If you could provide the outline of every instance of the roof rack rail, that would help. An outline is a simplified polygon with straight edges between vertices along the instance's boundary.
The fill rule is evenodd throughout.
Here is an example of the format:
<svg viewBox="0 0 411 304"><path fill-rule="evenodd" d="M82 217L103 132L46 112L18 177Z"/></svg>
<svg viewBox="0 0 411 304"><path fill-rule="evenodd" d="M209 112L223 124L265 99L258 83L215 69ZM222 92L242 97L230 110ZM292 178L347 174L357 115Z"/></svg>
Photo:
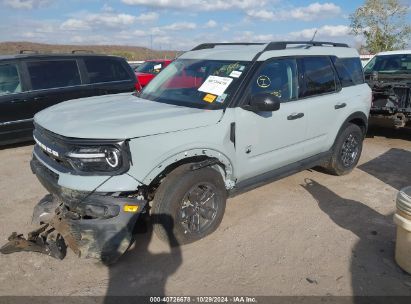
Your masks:
<svg viewBox="0 0 411 304"><path fill-rule="evenodd" d="M79 49L77 50L72 50L71 54L72 52L72 54L81 53L86 53L91 54L95 53L91 50L85 50Z"/></svg>
<svg viewBox="0 0 411 304"><path fill-rule="evenodd" d="M38 54L39 52L34 50L22 49L24 50L20 50L19 53L20 54Z"/></svg>
<svg viewBox="0 0 411 304"><path fill-rule="evenodd" d="M347 44L343 43L328 42L314 41L276 41L274 42L269 42L263 51L276 50L281 50L286 49L287 45L293 44L296 45L300 45L321 46L344 47L349 47ZM192 49L192 51L214 48L215 46L226 45L263 45L267 43L205 43L197 46Z"/></svg>
<svg viewBox="0 0 411 304"><path fill-rule="evenodd" d="M264 51L275 50L281 50L286 49L287 45L293 44L296 45L300 45L321 46L325 46L340 47L344 47L348 48L349 47L347 44L343 43L328 42L314 41L279 41L277 42L272 42L268 43L268 44L264 50Z"/></svg>
<svg viewBox="0 0 411 304"><path fill-rule="evenodd" d="M214 48L215 46L228 45L228 46L233 45L246 45L244 46L253 45L263 45L266 43L244 43L238 42L240 43L207 43L201 44L193 48L191 51L195 51L198 50Z"/></svg>

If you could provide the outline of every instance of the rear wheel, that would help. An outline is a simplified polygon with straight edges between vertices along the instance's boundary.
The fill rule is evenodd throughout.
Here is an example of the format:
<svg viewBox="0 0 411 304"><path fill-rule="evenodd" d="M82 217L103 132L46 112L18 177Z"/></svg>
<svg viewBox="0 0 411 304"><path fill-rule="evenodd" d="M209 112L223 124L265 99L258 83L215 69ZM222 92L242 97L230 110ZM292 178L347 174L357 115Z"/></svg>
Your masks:
<svg viewBox="0 0 411 304"><path fill-rule="evenodd" d="M153 202L152 211L154 231L159 238L170 243L172 246L181 245L193 242L202 238L215 231L221 222L224 214L227 196L227 192L221 175L215 170L211 168L204 168L196 170L191 170L188 165L175 170L166 177L157 190Z"/></svg>
<svg viewBox="0 0 411 304"><path fill-rule="evenodd" d="M361 155L364 135L360 127L354 124L349 124L340 134L335 144L332 155L328 162L324 167L331 173L337 175L344 175L350 173L356 166L358 162Z"/></svg>

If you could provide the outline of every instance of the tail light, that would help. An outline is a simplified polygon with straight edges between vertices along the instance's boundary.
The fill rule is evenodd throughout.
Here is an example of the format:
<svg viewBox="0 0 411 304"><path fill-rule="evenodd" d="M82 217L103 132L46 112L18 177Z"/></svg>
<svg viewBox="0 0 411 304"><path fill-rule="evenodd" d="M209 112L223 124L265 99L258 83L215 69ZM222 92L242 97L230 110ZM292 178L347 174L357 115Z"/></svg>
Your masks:
<svg viewBox="0 0 411 304"><path fill-rule="evenodd" d="M134 86L135 86L136 91L140 92L142 90L142 86L140 84L138 80L137 79Z"/></svg>

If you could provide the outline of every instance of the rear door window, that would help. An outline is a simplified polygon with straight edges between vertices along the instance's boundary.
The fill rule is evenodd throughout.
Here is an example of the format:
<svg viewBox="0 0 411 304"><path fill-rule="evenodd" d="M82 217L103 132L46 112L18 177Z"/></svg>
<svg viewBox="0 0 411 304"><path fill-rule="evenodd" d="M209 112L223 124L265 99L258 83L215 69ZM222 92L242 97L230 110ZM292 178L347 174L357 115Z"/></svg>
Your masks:
<svg viewBox="0 0 411 304"><path fill-rule="evenodd" d="M18 93L22 92L20 79L17 66L16 64L3 64L5 65L0 65L0 96L9 94Z"/></svg>
<svg viewBox="0 0 411 304"><path fill-rule="evenodd" d="M328 93L335 92L337 88L336 83L336 77L329 57L306 57L301 60L302 69L303 87L301 94L302 97L306 97L324 94Z"/></svg>
<svg viewBox="0 0 411 304"><path fill-rule="evenodd" d="M346 87L360 84L364 83L364 78L362 66L361 62L359 58L342 58L332 57L332 60L337 71L342 87Z"/></svg>
<svg viewBox="0 0 411 304"><path fill-rule="evenodd" d="M90 83L100 83L116 81L120 81L129 80L130 76L129 74L120 61L113 58L105 58L92 57L88 58L84 58L84 62L86 67Z"/></svg>
<svg viewBox="0 0 411 304"><path fill-rule="evenodd" d="M49 60L47 61L31 61L26 63L30 77L32 89L35 90L55 88L60 88L78 85L82 84L78 67L76 60Z"/></svg>

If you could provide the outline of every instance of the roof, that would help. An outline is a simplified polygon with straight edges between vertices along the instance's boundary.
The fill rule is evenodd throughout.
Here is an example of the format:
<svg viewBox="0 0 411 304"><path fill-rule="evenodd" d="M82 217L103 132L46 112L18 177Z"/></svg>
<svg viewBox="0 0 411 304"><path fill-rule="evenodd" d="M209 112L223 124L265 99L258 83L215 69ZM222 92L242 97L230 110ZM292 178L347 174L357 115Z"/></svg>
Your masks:
<svg viewBox="0 0 411 304"><path fill-rule="evenodd" d="M36 58L40 58L38 59L52 57L58 58L65 57L88 57L86 56L95 57L112 57L121 58L123 57L109 55L101 54L87 53L83 53L78 52L74 53L49 53L51 54L45 53L38 53L40 54L34 53L15 54L5 55L0 55L0 60L11 60L15 59Z"/></svg>
<svg viewBox="0 0 411 304"><path fill-rule="evenodd" d="M329 42L303 41L284 41L282 42L260 43L250 43L206 44L198 46L191 51L185 53L178 58L185 59L206 59L229 60L252 61L258 55L257 61L264 61L269 58L273 57L290 56L315 55L333 55L341 58L354 57L359 57L357 50L350 48L344 44Z"/></svg>
<svg viewBox="0 0 411 304"><path fill-rule="evenodd" d="M394 51L388 51L377 53L377 56L394 55L409 54L411 54L411 50L398 50Z"/></svg>
<svg viewBox="0 0 411 304"><path fill-rule="evenodd" d="M151 59L143 61L144 62L170 62L173 60L169 59Z"/></svg>

